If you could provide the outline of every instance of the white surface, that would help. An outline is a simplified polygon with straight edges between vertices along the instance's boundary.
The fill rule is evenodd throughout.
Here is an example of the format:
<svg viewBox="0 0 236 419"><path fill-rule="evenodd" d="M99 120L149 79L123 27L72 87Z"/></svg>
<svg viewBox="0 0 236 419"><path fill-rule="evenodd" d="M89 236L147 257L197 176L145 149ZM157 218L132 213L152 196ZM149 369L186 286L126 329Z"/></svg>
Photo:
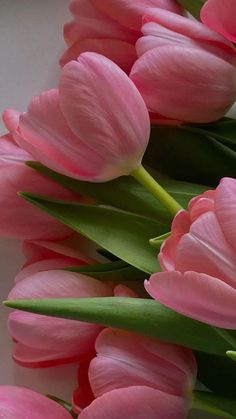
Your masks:
<svg viewBox="0 0 236 419"><path fill-rule="evenodd" d="M64 47L62 35L62 25L70 17L67 8L68 2L64 0L0 0L0 51L1 55L0 76L0 112L9 107L17 109L21 111L25 110L28 102L32 96L37 94L44 89L56 87L59 73L58 59ZM8 384L23 385L45 393L52 393L58 396L69 400L73 388L76 382L76 365L72 365L47 369L29 370L15 365L11 360L11 343L7 333L6 324L7 310L0 307L1 318L0 363L0 384ZM20 244L14 240L0 239L0 262L1 270L0 291L1 299L6 298L13 281L14 276L24 261L20 251ZM205 414L196 414L194 418L208 418ZM3 132L3 127L0 123Z"/></svg>

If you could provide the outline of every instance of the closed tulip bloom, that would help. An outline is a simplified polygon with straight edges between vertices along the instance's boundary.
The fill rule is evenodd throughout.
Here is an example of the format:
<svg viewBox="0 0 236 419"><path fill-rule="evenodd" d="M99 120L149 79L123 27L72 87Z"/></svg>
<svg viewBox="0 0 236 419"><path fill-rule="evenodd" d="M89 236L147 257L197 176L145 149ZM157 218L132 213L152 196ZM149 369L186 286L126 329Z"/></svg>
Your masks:
<svg viewBox="0 0 236 419"><path fill-rule="evenodd" d="M96 338L102 327L98 325L70 320L56 318L17 311L14 311L10 314L8 324L10 333L14 341L14 351L13 358L17 363L26 367L44 367L62 364L82 359L94 351L94 343ZM113 287L105 283L84 275L75 273L57 270L52 270L47 272L38 272L17 282L10 293L9 298L17 299L44 298L69 298L104 297L113 295Z"/></svg>
<svg viewBox="0 0 236 419"><path fill-rule="evenodd" d="M82 53L87 51L99 53L107 57L119 65L128 74L137 56L135 48L135 43L139 36L139 32L132 30L121 25L115 20L112 19L93 5L91 0L76 0L71 2L70 9L74 16L74 20L64 25L64 34L65 40L68 44L68 48L62 56L59 63L63 66L68 62L78 57Z"/></svg>
<svg viewBox="0 0 236 419"><path fill-rule="evenodd" d="M54 401L38 393L27 388L22 387L10 386L0 386L0 417L4 419L24 419L28 418L33 419L42 419L46 418L61 419L71 419L70 413L66 411L66 409Z"/></svg>
<svg viewBox="0 0 236 419"><path fill-rule="evenodd" d="M163 243L159 257L159 261L164 272L153 274L145 286L150 295L165 305L182 314L212 325L228 329L236 329L236 282L235 278L236 270L236 219L235 215L236 201L236 179L223 178L215 191L208 191L190 201L188 211L181 210L176 216L172 225L172 235Z"/></svg>
<svg viewBox="0 0 236 419"><path fill-rule="evenodd" d="M236 5L235 0L207 0L203 6L201 10L200 16L203 23L205 23L208 27L221 34L227 39L233 42L236 42L236 30L235 25Z"/></svg>
<svg viewBox="0 0 236 419"><path fill-rule="evenodd" d="M40 240L32 241L26 240L23 242L22 249L25 256L26 260L22 268L15 278L15 283L37 272L59 269L69 267L85 265L89 263L97 263L81 249L74 245L73 241L75 237L78 241L83 243L86 240L76 233L71 235L69 239L58 241L46 241Z"/></svg>
<svg viewBox="0 0 236 419"><path fill-rule="evenodd" d="M97 338L95 347L97 355L90 364L89 371L89 377L91 388L96 398L107 392L117 388L133 386L148 386L176 396L187 397L190 395L196 378L196 363L191 350L175 345L170 344L125 331L110 329L104 329Z"/></svg>
<svg viewBox="0 0 236 419"><path fill-rule="evenodd" d="M236 55L234 46L220 35L198 22L176 14L163 10L158 11L150 9L144 18L144 23L142 30L144 36L138 40L137 45L138 58L129 75L141 93L150 112L161 114L165 117L186 122L210 122L221 118L233 104L236 99Z"/></svg>
<svg viewBox="0 0 236 419"><path fill-rule="evenodd" d="M127 175L140 166L142 158L148 143L150 128L150 122L147 109L140 94L130 79L118 66L108 59L98 54L92 53L83 53L78 59L67 64L62 71L59 91L53 90L44 93L32 100L26 113L21 115L18 133L18 142L38 160L50 168L58 172L78 179L95 182L104 182L123 175Z"/></svg>
<svg viewBox="0 0 236 419"><path fill-rule="evenodd" d="M0 236L12 237L20 239L58 239L71 235L71 230L37 208L28 203L18 196L18 192L25 191L48 196L59 199L72 201L79 200L78 196L59 185L28 167L24 164L33 158L29 153L19 147L15 142L11 134L0 137L0 204L1 208L0 231Z"/></svg>
<svg viewBox="0 0 236 419"><path fill-rule="evenodd" d="M183 419L187 418L187 410L185 401L183 398L164 393L158 390L144 386L133 386L131 387L116 389L102 395L103 396L97 398L78 415L79 419L118 419L123 418L138 419L142 419L146 418L151 419Z"/></svg>
<svg viewBox="0 0 236 419"><path fill-rule="evenodd" d="M157 417L160 412L160 418L185 418L189 407L189 400L196 376L196 363L192 352L185 348L161 342L125 331L110 329L104 329L97 338L95 348L98 355L90 362L88 373L89 381L86 377L86 364L82 365L79 370L79 389L74 393L75 410L79 413L79 405L82 404L82 416L92 418L96 408L100 409L103 402L108 413L113 406L115 417L118 413L118 406L115 401L115 397L128 398L123 407L130 413L125 417ZM86 402L90 405L84 409ZM134 402L136 396L136 404Z"/></svg>

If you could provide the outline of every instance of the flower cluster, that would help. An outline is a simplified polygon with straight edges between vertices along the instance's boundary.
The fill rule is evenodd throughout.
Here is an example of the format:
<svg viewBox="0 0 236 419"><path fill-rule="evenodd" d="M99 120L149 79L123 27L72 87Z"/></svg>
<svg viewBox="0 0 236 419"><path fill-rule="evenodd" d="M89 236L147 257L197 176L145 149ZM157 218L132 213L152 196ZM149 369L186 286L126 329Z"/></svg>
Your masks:
<svg viewBox="0 0 236 419"><path fill-rule="evenodd" d="M0 417L25 419L29 414L32 419L52 418L111 419L125 418L156 419L186 419L192 408L213 412L228 418L233 417L234 401L216 403L220 387L210 379L204 382L214 394L194 391L198 366L201 380L201 364L197 365L194 352L233 363L236 358L236 181L223 166L224 177L218 185L218 176L210 189L207 178L203 186L168 179L145 155L146 150L154 154L153 137L158 151L159 137L165 128L203 135L207 143L216 145L218 155L235 159L235 121L223 117L236 100L236 35L233 16L236 12L235 0L207 0L199 12L202 22L194 20L181 4L189 1L160 0L73 0L69 6L74 20L65 24L64 35L68 48L60 58L61 72L58 88L46 91L31 100L26 113L7 108L2 117L7 131L0 139L0 202L1 206L0 235L20 239L26 261L16 278L6 304L15 309L9 315L8 326L13 342L13 360L22 367L41 368L77 362L78 383L69 405L59 400L51 400L26 388L7 386L0 387Z"/></svg>

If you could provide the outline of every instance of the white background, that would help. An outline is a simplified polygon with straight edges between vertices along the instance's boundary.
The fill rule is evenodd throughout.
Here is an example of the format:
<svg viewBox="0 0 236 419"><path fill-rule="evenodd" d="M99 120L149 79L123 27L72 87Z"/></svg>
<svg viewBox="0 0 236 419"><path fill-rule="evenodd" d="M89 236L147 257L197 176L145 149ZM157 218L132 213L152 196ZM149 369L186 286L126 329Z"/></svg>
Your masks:
<svg viewBox="0 0 236 419"><path fill-rule="evenodd" d="M0 0L0 112L9 107L24 111L31 97L48 88L56 87L59 73L58 59L64 48L62 33L63 24L71 18L67 10L68 0ZM0 314L0 384L8 384L23 385L42 392L54 394L69 401L72 390L76 384L76 364L72 365L47 369L30 370L15 365L11 360L11 343L6 330L7 309L0 307ZM1 274L0 283L0 293L1 299L6 298L12 284L14 276L19 269L23 261L20 249L20 243L13 240L0 238L0 270ZM197 413L190 418L214 418L205 414ZM1 132L4 133L3 125L0 121Z"/></svg>

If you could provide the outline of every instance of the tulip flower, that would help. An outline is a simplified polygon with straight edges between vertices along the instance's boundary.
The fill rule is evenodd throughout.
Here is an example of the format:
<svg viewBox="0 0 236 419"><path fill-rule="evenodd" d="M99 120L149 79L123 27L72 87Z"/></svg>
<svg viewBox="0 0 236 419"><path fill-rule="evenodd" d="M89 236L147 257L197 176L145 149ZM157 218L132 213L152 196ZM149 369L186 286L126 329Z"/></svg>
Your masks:
<svg viewBox="0 0 236 419"><path fill-rule="evenodd" d="M39 194L53 197L59 199L73 201L78 201L79 197L57 184L53 181L46 178L25 165L25 162L34 159L29 153L19 147L14 141L10 133L0 138L0 204L1 208L0 227L0 236L12 237L20 239L58 239L71 235L71 230L51 217L25 201L16 194L20 191L28 191Z"/></svg>
<svg viewBox="0 0 236 419"><path fill-rule="evenodd" d="M78 61L72 61L63 68L59 90L52 90L45 92L31 101L27 113L21 115L18 131L18 142L38 160L50 168L59 172L77 179L96 182L108 181L122 175L126 175L139 166L144 152L148 143L150 128L150 121L146 107L140 94L126 74L115 64L103 56L93 53L85 53L80 55Z"/></svg>
<svg viewBox="0 0 236 419"><path fill-rule="evenodd" d="M85 243L86 239L76 233L71 235L69 239L60 241L48 241L38 240L34 241L24 240L22 248L23 252L26 258L26 261L20 271L15 278L15 283L37 272L59 269L69 267L85 265L89 263L97 263L81 249ZM76 241L78 241L79 247L77 245Z"/></svg>
<svg viewBox="0 0 236 419"><path fill-rule="evenodd" d="M101 326L93 324L80 322L73 320L66 320L16 311L14 311L10 314L8 324L10 333L14 341L14 350L13 359L19 364L26 367L44 367L57 365L80 360L87 356L94 351L94 343L98 333L102 330ZM53 270L46 272L39 272L18 281L10 292L9 297L14 299L31 298L52 298L101 297L113 295L113 286L84 275L76 273L57 270Z"/></svg>
<svg viewBox="0 0 236 419"><path fill-rule="evenodd" d="M137 41L137 50L139 57L132 68L130 76L142 95L150 112L160 114L167 118L189 122L210 122L221 118L233 104L236 99L236 51L232 44L220 35L198 22L182 16L163 10L146 10L142 31L144 36Z"/></svg>
<svg viewBox="0 0 236 419"><path fill-rule="evenodd" d="M60 62L62 66L71 60L76 59L82 53L87 51L99 53L107 57L116 63L127 73L129 73L133 64L137 58L135 47L135 43L140 35L142 17L147 7L158 7L167 9L177 13L184 13L181 7L175 0L142 0L137 2L120 0L116 1L92 0L73 0L70 5L70 10L74 16L74 20L64 25L64 36L69 48L61 57Z"/></svg>
<svg viewBox="0 0 236 419"><path fill-rule="evenodd" d="M71 419L70 413L66 411L66 409L54 401L38 393L27 388L22 387L10 386L0 386L0 417L4 419L24 419L28 418L33 419L42 419L46 418L61 419Z"/></svg>
<svg viewBox="0 0 236 419"><path fill-rule="evenodd" d="M200 16L203 23L207 25L210 28L224 36L227 40L228 39L233 42L236 42L236 30L235 25L236 5L235 0L207 0L203 6L201 10Z"/></svg>
<svg viewBox="0 0 236 419"><path fill-rule="evenodd" d="M145 288L149 294L163 304L184 315L212 325L227 329L236 329L236 282L235 278L236 268L236 219L235 215L236 201L236 180L231 178L223 178L215 191L208 191L190 201L188 211L180 211L176 216L172 224L172 235L163 243L159 256L159 261L164 272L153 274L145 284Z"/></svg>
<svg viewBox="0 0 236 419"><path fill-rule="evenodd" d="M93 5L92 0L81 0L72 2L70 6L71 11L74 15L74 20L64 25L64 34L65 40L68 44L68 48L61 58L59 63L63 66L68 62L78 57L82 53L87 51L99 53L107 57L119 65L125 72L129 73L134 62L137 58L135 47L135 43L139 36L139 33L123 26L100 11Z"/></svg>
<svg viewBox="0 0 236 419"><path fill-rule="evenodd" d="M74 395L75 411L79 414L81 406L85 419L87 414L91 414L104 403L108 412L113 407L115 413L118 407L115 402L116 395L122 399L129 395L124 406L130 413L130 417L135 417L138 412L145 417L155 417L158 411L161 417L184 418L188 412L189 400L196 376L196 363L192 352L185 348L169 344L120 330L104 329L98 336L95 344L97 355L90 363L88 373L89 381L86 377L86 364L82 365L79 369L79 386ZM148 410L149 402L153 409ZM133 402L136 396L136 403Z"/></svg>

